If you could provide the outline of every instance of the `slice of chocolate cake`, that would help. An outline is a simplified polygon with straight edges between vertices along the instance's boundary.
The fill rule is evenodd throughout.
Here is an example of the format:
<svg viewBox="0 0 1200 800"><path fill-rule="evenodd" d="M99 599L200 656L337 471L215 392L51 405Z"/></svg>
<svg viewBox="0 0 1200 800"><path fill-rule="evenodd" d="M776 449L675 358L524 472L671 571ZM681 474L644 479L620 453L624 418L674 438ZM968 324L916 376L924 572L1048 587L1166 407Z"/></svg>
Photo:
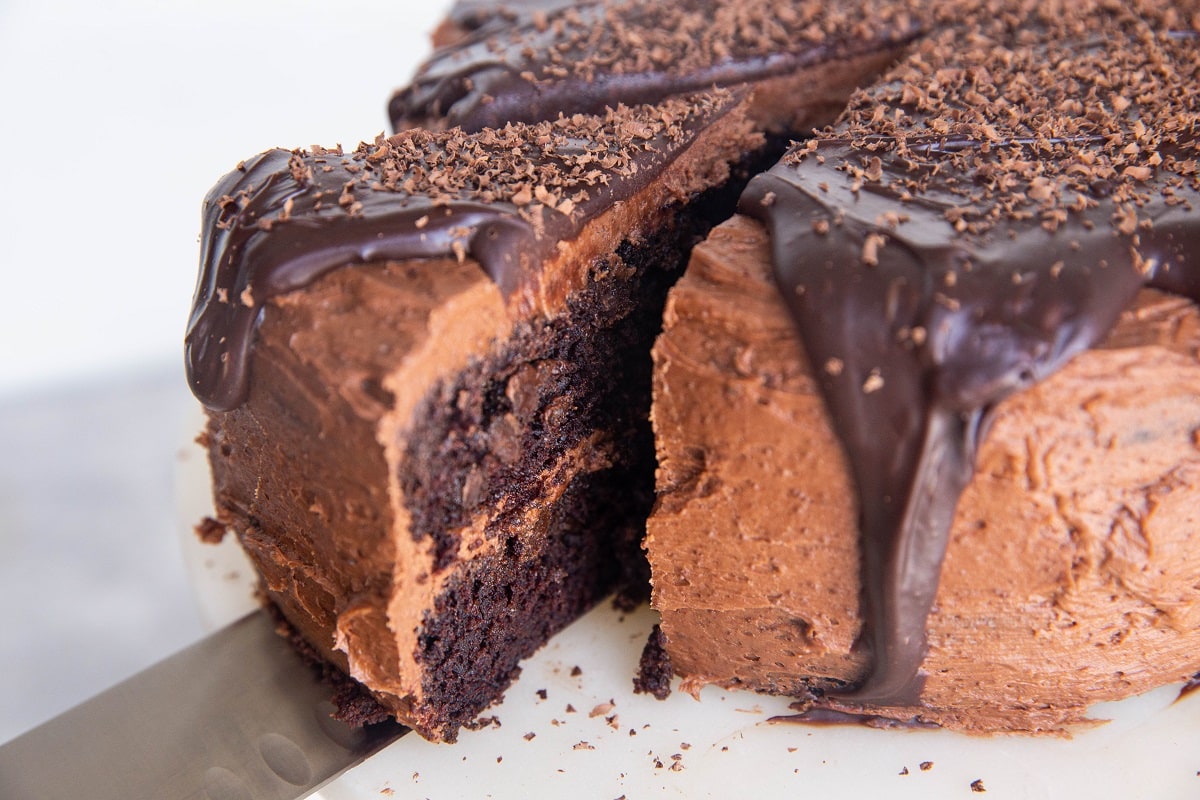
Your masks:
<svg viewBox="0 0 1200 800"><path fill-rule="evenodd" d="M737 218L715 230L672 295L656 356L654 419L659 448L661 500L649 524L648 547L665 648L690 688L709 682L798 695L806 719L935 724L972 731L1056 731L1085 718L1087 706L1187 678L1200 669L1200 446L1200 312L1198 144L1200 66L1193 20L1166 3L1080 3L1044 11L1022 3L988 3L979 17L928 36L875 86L856 95L842 119L751 183Z"/></svg>
<svg viewBox="0 0 1200 800"><path fill-rule="evenodd" d="M203 267L187 345L192 386L210 410L208 433L219 522L235 531L262 575L266 595L305 640L368 688L382 707L429 738L446 740L505 689L522 657L615 587L622 569L634 564L653 493L653 449L648 422L650 350L666 290L720 199L732 165L761 145L737 97L718 94L476 134L409 132L353 151L271 152L250 160L216 186L207 201Z"/></svg>

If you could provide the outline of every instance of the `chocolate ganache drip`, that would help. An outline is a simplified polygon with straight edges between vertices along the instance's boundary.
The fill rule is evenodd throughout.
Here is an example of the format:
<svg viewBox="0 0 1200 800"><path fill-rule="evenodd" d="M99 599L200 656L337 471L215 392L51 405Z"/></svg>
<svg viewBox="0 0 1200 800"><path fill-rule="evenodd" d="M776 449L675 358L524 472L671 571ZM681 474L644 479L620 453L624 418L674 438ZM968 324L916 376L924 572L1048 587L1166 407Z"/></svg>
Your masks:
<svg viewBox="0 0 1200 800"><path fill-rule="evenodd" d="M439 257L475 258L507 298L538 276L560 240L577 234L590 219L653 182L702 129L733 109L739 100L726 91L636 108L621 107L603 115L484 131L479 133L413 131L359 146L356 150L270 151L246 162L215 185L204 205L200 272L185 342L189 384L198 398L212 410L232 410L248 396L249 360L257 325L270 298L306 286L332 269L359 263Z"/></svg>
<svg viewBox="0 0 1200 800"><path fill-rule="evenodd" d="M877 54L909 41L920 32L924 0L880 3L876 0L849 0L839 3L786 0L680 0L668 3L651 0L557 2L517 3L520 13L494 14L480 20L469 3L459 15L464 21L479 20L477 30L436 52L416 73L410 85L394 94L388 109L394 126L459 127L472 131L516 121L551 119L560 114L597 113L617 103L657 103L664 98L719 87L732 87L845 59Z"/></svg>
<svg viewBox="0 0 1200 800"><path fill-rule="evenodd" d="M920 706L926 628L958 499L971 477L976 452L1000 400L1041 380L1102 338L1142 286L1158 288L1200 300L1200 182L1197 169L1200 62L1170 5L1140 4L1137 13L1111 4L1079 3L1061 15L995 2L987 23L944 31L924 41L877 86L858 95L837 126L794 148L778 166L754 180L742 198L741 211L763 221L771 233L775 278L794 319L850 462L860 501L864 627L859 642L872 653L872 667L856 689L823 702L836 711L868 706ZM811 718L828 718L830 711L815 709Z"/></svg>

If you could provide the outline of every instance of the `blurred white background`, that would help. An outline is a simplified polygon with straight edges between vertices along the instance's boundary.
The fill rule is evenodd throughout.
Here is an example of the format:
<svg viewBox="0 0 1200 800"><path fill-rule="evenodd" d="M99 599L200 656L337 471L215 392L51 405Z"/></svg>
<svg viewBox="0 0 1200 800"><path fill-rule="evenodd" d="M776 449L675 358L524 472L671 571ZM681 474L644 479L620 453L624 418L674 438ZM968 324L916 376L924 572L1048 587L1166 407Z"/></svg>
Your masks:
<svg viewBox="0 0 1200 800"><path fill-rule="evenodd" d="M179 454L193 433L195 404L186 390L182 370L182 337L195 277L201 199L209 187L240 160L272 146L353 145L386 129L385 101L429 51L428 36L450 0L318 3L301 0L116 0L101 4L64 0L0 0L0 280L0 604L6 620L0 643L0 742L5 741L202 636L204 630L185 574L173 491Z"/></svg>

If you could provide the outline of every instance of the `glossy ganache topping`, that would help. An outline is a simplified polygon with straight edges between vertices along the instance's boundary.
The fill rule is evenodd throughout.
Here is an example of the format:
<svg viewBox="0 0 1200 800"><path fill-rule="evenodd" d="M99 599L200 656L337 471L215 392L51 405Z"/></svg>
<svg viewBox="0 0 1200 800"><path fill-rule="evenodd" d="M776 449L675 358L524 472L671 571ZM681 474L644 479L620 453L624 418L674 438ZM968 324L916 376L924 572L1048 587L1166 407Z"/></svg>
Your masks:
<svg viewBox="0 0 1200 800"><path fill-rule="evenodd" d="M926 38L875 87L857 94L838 124L794 148L776 168L756 178L742 198L741 210L765 222L771 233L775 278L795 320L852 468L860 502L864 627L859 643L871 653L872 667L859 684L810 712L810 718L869 713L871 706L911 706L918 721L927 626L953 515L994 409L1007 396L1042 379L1102 338L1141 287L1151 286L1200 300L1199 60L1194 18L1165 3L1077 2L1040 10L1034 3L985 2L970 20Z"/></svg>
<svg viewBox="0 0 1200 800"><path fill-rule="evenodd" d="M582 0L457 0L447 13L447 20L461 30L466 32L477 31L490 25L510 24L519 18L526 17L532 19L534 15L545 14L578 5Z"/></svg>
<svg viewBox="0 0 1200 800"><path fill-rule="evenodd" d="M703 128L734 108L738 99L727 92L714 92L652 106L620 107L597 116L577 116L533 125L513 125L477 133L412 131L362 144L355 150L270 151L243 163L213 188L204 202L200 272L185 342L188 379L193 392L211 410L230 410L242 404L248 394L248 366L256 328L269 298L304 287L332 269L365 262L440 257L477 260L507 297L535 278L559 241L577 234L590 219L654 181Z"/></svg>
<svg viewBox="0 0 1200 800"><path fill-rule="evenodd" d="M513 5L515 10L482 18L470 14L475 3L461 9L461 17L478 25L477 31L434 53L418 71L410 85L395 94L388 109L395 128L462 126L466 131L498 126L510 121L534 121L574 113L598 113L618 103L648 103L717 86L732 87L852 56L875 53L910 40L921 31L925 0L847 0L835 4L821 0L582 0L576 3L528 0Z"/></svg>

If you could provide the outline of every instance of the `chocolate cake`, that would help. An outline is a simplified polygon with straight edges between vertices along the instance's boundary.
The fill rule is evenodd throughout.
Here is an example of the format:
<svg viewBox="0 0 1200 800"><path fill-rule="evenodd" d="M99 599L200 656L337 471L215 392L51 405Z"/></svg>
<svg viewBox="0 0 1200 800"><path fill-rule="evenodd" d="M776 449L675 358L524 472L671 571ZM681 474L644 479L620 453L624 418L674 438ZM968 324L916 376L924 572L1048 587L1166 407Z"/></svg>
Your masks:
<svg viewBox="0 0 1200 800"><path fill-rule="evenodd" d="M616 59L663 14L650 3L516 4L516 10L464 16L453 47L439 51L408 93L400 133L353 151L271 152L248 161L214 188L207 202L200 283L187 339L192 387L207 407L218 525L234 530L262 576L265 595L300 638L367 688L377 705L429 738L448 740L508 685L521 658L619 584L645 593L649 574L639 546L653 498L654 448L649 424L650 346L659 329L666 289L680 274L690 249L716 221L728 217L747 176L776 159L765 144L764 97L835 71L839 80L805 97L823 107L893 59L915 28L902 13L880 13L870 25L813 7L755 47L721 47L791 4L715 2L688 5L688 25L723 18L699 55L626 85L633 54ZM492 93L471 95L483 115L471 125L466 105L442 110L435 66L452 57L468 64L450 83ZM544 85L558 70L563 45L602 94L580 93L572 106ZM511 86L488 82L495 68L475 60L504 40L529 68ZM769 43L794 34L784 62L762 66ZM758 9L735 26L732 10Z"/></svg>
<svg viewBox="0 0 1200 800"><path fill-rule="evenodd" d="M1032 4L988 3L987 13L928 35L874 85L856 94L839 123L793 148L780 164L751 182L736 218L712 233L673 292L656 358L654 419L660 458L660 500L647 539L665 650L690 689L709 682L798 696L802 719L938 725L973 731L1059 731L1086 718L1086 706L1190 678L1200 667L1200 441L1200 265L1192 248L1200 229L1198 213L1196 20L1163 3L1082 3L1042 10Z"/></svg>
<svg viewBox="0 0 1200 800"><path fill-rule="evenodd" d="M789 138L806 139L740 197L742 213L717 229L678 288L657 351L658 505L647 542L663 624L644 689L662 695L668 656L689 687L708 681L800 696L809 718L863 717L986 729L1044 729L1080 718L1080 700L1127 694L1195 670L1195 570L1190 543L1193 466L1178 437L1195 405L1193 306L1174 296L1137 294L1141 287L1194 297L1197 280L1186 259L1195 185L1192 23L1166 6L1105 3L1058 15L1011 2L688 0L679 3L514 0L493 5L461 1L435 36L440 47L389 106L398 134L353 150L273 151L244 162L206 200L201 274L188 335L189 380L208 411L217 523L235 532L261 574L264 595L299 640L357 681L370 698L348 714L391 714L430 739L449 740L515 678L518 661L615 587L648 584L640 542L655 499L650 356L665 298L698 241L732 213L747 178L776 161ZM1017 433L1056 414L1009 415L1020 402L1083 409L1089 432L1109 430L1086 414L1129 417L1130 394L1080 398L1085 388L1152 364L1178 375L1150 426L1111 433L1106 462L1076 455L1076 495L1104 494L1110 461L1136 453L1120 512L1098 500L1071 518L1056 491L1031 492L1050 458ZM987 631L1032 630L1067 659L1100 642L1123 655L1155 646L1156 666L1051 667L998 633L1000 645L1028 656L996 684L962 666L977 659ZM1125 627L1098 632L1072 617L1073 590L1102 562L1132 601L1121 606ZM929 463L930 441L939 457L912 568L897 569L902 591L882 580L892 542L912 543L901 509ZM979 476L1020 472L1027 487L993 492L1006 514L976 511L970 484L960 509L986 537L947 527L960 487L976 462ZM1060 560L1044 559L1044 538L1021 535L1048 502L1068 525ZM941 571L968 576L929 616L945 536L972 541ZM1021 581L982 583L978 565L998 556L1022 564ZM1036 573L1053 613L1027 601ZM1097 519L1128 537L1090 537ZM999 599L985 617L975 611L982 596ZM1169 537L1140 522L1168 521Z"/></svg>

